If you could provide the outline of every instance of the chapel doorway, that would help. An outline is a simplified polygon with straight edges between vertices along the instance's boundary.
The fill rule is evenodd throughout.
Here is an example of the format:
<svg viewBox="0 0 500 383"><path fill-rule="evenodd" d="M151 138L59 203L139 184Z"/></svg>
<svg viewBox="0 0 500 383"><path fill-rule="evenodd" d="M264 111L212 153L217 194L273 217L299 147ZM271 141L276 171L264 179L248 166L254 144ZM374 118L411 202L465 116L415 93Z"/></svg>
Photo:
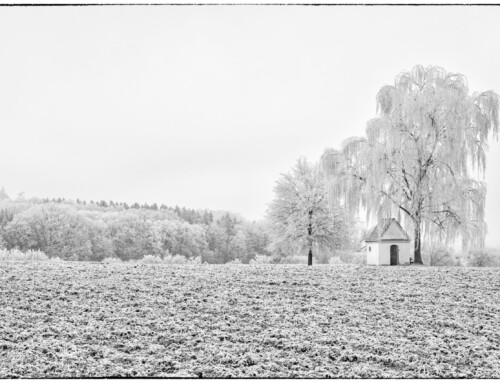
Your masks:
<svg viewBox="0 0 500 383"><path fill-rule="evenodd" d="M399 249L397 245L391 245L390 248L390 265L398 265L399 251Z"/></svg>

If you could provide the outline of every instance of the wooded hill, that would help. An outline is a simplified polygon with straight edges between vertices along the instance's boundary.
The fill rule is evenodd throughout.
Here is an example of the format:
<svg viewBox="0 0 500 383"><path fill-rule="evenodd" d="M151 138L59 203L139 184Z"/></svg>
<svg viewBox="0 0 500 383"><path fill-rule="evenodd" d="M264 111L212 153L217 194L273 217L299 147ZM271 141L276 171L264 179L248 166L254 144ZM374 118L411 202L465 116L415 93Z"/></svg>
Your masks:
<svg viewBox="0 0 500 383"><path fill-rule="evenodd" d="M22 198L10 199L3 190L0 202L0 246L9 249L15 248L25 251L30 249L42 251L50 257L58 257L64 260L84 260L99 261L105 258L116 257L122 260L140 259L147 254L162 257L170 255L180 255L190 259L199 258L200 262L215 263L225 263L235 260L247 263L258 254L268 255L267 247L269 241L263 222L250 222L235 214L228 212L190 209L153 204L132 204L101 201L97 202L91 201L56 199Z"/></svg>

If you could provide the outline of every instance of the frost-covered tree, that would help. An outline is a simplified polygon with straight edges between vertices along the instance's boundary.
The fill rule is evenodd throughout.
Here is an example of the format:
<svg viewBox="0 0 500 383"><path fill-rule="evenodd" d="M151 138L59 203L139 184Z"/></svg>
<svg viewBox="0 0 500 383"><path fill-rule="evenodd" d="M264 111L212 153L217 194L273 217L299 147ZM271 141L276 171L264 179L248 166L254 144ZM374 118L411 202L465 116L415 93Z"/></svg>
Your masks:
<svg viewBox="0 0 500 383"><path fill-rule="evenodd" d="M208 243L206 239L206 233L202 226L195 224L190 224L186 222L179 222L176 223L174 234L175 236L174 246L170 249L169 249L172 254L182 255L189 259L192 258L203 257L204 253L208 250Z"/></svg>
<svg viewBox="0 0 500 383"><path fill-rule="evenodd" d="M122 214L114 214L108 217L109 222L108 224L110 236L113 243L115 255L119 258L126 261L140 259L145 255L162 256L162 248L161 239L153 220L143 211L129 210Z"/></svg>
<svg viewBox="0 0 500 383"><path fill-rule="evenodd" d="M31 249L42 251L50 257L57 257L67 260L89 260L91 256L92 245L89 239L89 221L70 206L51 203L40 205L34 205L29 209L18 214L5 226L4 238L8 249L17 248L23 251Z"/></svg>
<svg viewBox="0 0 500 383"><path fill-rule="evenodd" d="M226 263L237 259L241 260L244 259L246 250L245 245L245 235L241 229L241 220L234 215L228 212L224 212L222 215L207 227L207 236L210 253L206 258L209 263Z"/></svg>
<svg viewBox="0 0 500 383"><path fill-rule="evenodd" d="M114 255L114 250L113 243L110 237L109 230L105 222L97 211L79 211L79 215L85 218L88 228L88 239L91 245L91 254L88 260L96 261L100 261L106 258L112 258Z"/></svg>
<svg viewBox="0 0 500 383"><path fill-rule="evenodd" d="M253 221L252 223L248 222L242 224L241 228L244 234L245 244L245 250L243 258L240 260L244 263L248 263L258 255L270 255L267 249L269 242L269 236L267 230L267 225L262 221Z"/></svg>
<svg viewBox="0 0 500 383"><path fill-rule="evenodd" d="M0 190L0 201L4 200L8 200L9 198L9 197L4 187L2 185L2 188Z"/></svg>
<svg viewBox="0 0 500 383"><path fill-rule="evenodd" d="M406 229L413 230L415 263L421 263L421 240L426 235L430 239L439 237L447 244L461 237L464 249L471 241L481 245L484 241L485 230L484 213L486 185L471 175L484 176L486 161L485 151L490 136L498 137L498 119L499 97L493 90L470 95L466 78L460 74L447 73L443 68L415 66L410 72L404 72L397 76L393 86L384 86L376 96L379 117L367 122L366 137L347 138L340 150L328 149L322 156L323 169L332 177L329 183L332 201L342 200L352 212L357 212L362 206L367 212L367 220L371 217L397 216L401 218Z"/></svg>
<svg viewBox="0 0 500 383"><path fill-rule="evenodd" d="M328 208L326 184L318 166L308 163L306 159L300 158L289 173L281 175L274 188L275 198L270 204L267 213L267 217L270 224L270 246L273 251L301 251L305 249L308 251L308 265L312 265L314 248L330 249L339 248L347 241L347 227L343 214L339 211Z"/></svg>

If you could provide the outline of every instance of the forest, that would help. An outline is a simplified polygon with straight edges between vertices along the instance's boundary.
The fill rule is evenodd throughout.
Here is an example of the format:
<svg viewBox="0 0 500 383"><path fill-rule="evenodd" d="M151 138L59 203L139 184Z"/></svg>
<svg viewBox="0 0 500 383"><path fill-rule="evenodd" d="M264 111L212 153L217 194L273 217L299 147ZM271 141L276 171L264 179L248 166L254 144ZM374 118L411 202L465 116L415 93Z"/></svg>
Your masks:
<svg viewBox="0 0 500 383"><path fill-rule="evenodd" d="M26 251L40 251L50 259L55 258L71 261L95 261L110 260L133 261L145 258L167 260L177 264L186 262L215 264L236 263L247 264L251 262L268 263L303 263L303 254L301 246L285 246L286 238L276 236L268 220L249 221L237 214L225 211L198 210L154 204L128 204L123 202L68 200L61 198L25 198L21 195L11 199L3 187L0 192L0 249ZM315 262L328 263L335 256L345 255L360 246L362 233L356 225L348 226L344 216L342 221L329 226L340 228L341 234L330 237L336 241L334 247L315 246Z"/></svg>
<svg viewBox="0 0 500 383"><path fill-rule="evenodd" d="M61 198L55 199L24 198L20 196L11 200L3 188L0 195L0 247L8 250L17 249L21 251L36 250L42 251L50 258L79 261L100 261L107 258L116 258L124 261L140 259L147 255L162 258L172 256L201 263L225 263L233 261L247 263L258 255L269 255L267 248L269 240L263 222L250 222L230 212L200 211L184 208L133 203L132 204L101 201L69 201Z"/></svg>

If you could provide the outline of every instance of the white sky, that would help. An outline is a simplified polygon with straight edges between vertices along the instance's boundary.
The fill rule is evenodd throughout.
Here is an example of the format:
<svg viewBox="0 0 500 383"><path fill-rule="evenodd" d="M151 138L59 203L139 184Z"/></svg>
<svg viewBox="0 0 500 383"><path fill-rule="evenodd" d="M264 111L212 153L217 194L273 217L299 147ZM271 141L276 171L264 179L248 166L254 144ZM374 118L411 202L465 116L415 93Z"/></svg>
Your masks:
<svg viewBox="0 0 500 383"><path fill-rule="evenodd" d="M252 7L218 6L192 7L116 7L0 8L0 182L12 197L23 190L26 196L55 197L154 203L239 212L249 219L260 219L273 195L273 186L280 173L288 171L300 155L317 161L326 147L338 147L346 137L364 134L366 121L375 117L375 95L382 85L391 84L399 71L411 69L415 64L440 65L449 71L463 73L468 78L471 91L500 90L498 39L500 32L500 7ZM500 245L500 179L500 144L494 141L489 152L487 214L490 245Z"/></svg>

